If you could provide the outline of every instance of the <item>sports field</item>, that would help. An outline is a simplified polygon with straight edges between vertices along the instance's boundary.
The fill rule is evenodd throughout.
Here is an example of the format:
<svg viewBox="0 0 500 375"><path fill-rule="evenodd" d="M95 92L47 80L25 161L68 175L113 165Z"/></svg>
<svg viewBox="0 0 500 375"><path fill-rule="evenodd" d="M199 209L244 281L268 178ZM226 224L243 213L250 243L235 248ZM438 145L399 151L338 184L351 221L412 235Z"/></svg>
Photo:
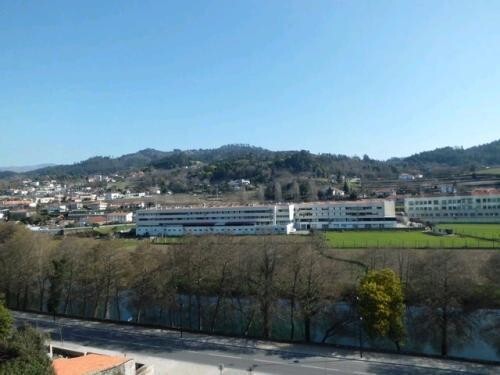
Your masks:
<svg viewBox="0 0 500 375"><path fill-rule="evenodd" d="M483 169L481 170L476 172L477 174L492 175L500 175L500 167L495 167L497 168L493 168Z"/></svg>
<svg viewBox="0 0 500 375"><path fill-rule="evenodd" d="M464 235L462 236L480 237L485 239L500 240L500 224L439 224L438 227L445 229L452 229L455 234Z"/></svg>
<svg viewBox="0 0 500 375"><path fill-rule="evenodd" d="M500 241L496 241L466 237L458 235L446 236L438 236L418 231L402 231L396 230L394 231L348 231L340 232L334 231L325 233L328 243L335 248L436 248L434 249L443 248L500 248Z"/></svg>

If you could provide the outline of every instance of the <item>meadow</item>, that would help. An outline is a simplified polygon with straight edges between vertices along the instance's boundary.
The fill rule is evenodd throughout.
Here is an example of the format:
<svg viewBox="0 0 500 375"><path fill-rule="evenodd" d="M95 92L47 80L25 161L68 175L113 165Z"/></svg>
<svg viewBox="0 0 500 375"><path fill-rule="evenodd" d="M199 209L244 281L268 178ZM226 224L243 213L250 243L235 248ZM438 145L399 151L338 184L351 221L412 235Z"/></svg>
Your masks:
<svg viewBox="0 0 500 375"><path fill-rule="evenodd" d="M429 233L417 231L391 230L384 231L332 231L325 233L327 241L331 247L338 248L402 248L425 249L467 248L490 248L500 248L500 241L493 241L485 239L466 237L460 235L440 236Z"/></svg>
<svg viewBox="0 0 500 375"><path fill-rule="evenodd" d="M468 236L473 237L500 241L500 224L439 224L438 227L444 229L452 229L454 233L463 236Z"/></svg>

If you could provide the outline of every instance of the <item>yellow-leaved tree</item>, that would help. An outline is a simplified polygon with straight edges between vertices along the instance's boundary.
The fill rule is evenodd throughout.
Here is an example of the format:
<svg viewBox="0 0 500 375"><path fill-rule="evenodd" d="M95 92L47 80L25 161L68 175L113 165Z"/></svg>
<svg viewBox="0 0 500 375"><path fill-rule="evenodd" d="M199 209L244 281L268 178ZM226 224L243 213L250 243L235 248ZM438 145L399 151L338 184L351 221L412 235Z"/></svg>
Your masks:
<svg viewBox="0 0 500 375"><path fill-rule="evenodd" d="M363 326L368 335L373 338L378 337L384 337L390 339L395 345L398 352L405 335L404 323L403 323L405 307L404 302L404 293L400 280L394 272L390 269L382 269L368 272L361 281L358 288L359 308L359 313L363 320Z"/></svg>

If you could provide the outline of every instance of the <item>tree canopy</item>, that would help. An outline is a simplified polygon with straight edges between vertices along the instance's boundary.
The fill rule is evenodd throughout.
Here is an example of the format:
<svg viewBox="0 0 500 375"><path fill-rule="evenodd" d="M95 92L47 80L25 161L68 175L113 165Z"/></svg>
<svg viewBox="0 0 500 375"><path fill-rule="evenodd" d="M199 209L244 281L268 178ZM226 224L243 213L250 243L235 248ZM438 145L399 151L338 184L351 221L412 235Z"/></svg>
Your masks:
<svg viewBox="0 0 500 375"><path fill-rule="evenodd" d="M399 352L400 344L405 335L403 322L405 306L403 289L400 281L396 274L390 269L369 271L361 281L358 289L359 305L359 311L362 318L366 332L372 337L385 337L394 342Z"/></svg>

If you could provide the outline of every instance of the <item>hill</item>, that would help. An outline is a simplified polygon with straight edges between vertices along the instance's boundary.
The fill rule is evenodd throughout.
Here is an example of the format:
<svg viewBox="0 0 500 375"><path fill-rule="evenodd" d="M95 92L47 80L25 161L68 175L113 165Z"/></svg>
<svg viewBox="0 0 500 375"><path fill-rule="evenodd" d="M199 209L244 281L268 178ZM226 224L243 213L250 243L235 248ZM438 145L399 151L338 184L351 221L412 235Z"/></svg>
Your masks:
<svg viewBox="0 0 500 375"><path fill-rule="evenodd" d="M6 172L6 171L18 173L22 173L47 167L56 165L54 164L39 164L39 165L19 166L14 166L0 167L0 172Z"/></svg>
<svg viewBox="0 0 500 375"><path fill-rule="evenodd" d="M280 175L290 175L319 178L326 178L343 175L350 177L356 176L368 179L384 179L397 178L398 174L404 172L421 172L428 176L437 176L457 174L478 170L484 167L500 165L500 139L490 143L465 149L446 147L420 153L404 158L394 158L387 161L373 160L366 155L362 157L333 154L314 154L306 150L296 151L274 151L243 144L228 145L213 149L173 150L165 152L153 149L147 149L115 158L107 156L98 156L70 165L50 166L23 174L32 177L40 176L61 177L80 177L92 174L104 174L123 173L140 170L147 172L155 171L190 170L184 173L185 177L195 177L199 181L219 182L239 178L250 178L257 182L267 182ZM7 177L12 176L12 171L3 175Z"/></svg>
<svg viewBox="0 0 500 375"><path fill-rule="evenodd" d="M440 148L430 151L421 152L402 159L390 159L394 163L403 162L409 165L420 166L438 165L455 167L466 166L483 166L500 165L500 139L493 142L465 149L461 147L448 147Z"/></svg>

